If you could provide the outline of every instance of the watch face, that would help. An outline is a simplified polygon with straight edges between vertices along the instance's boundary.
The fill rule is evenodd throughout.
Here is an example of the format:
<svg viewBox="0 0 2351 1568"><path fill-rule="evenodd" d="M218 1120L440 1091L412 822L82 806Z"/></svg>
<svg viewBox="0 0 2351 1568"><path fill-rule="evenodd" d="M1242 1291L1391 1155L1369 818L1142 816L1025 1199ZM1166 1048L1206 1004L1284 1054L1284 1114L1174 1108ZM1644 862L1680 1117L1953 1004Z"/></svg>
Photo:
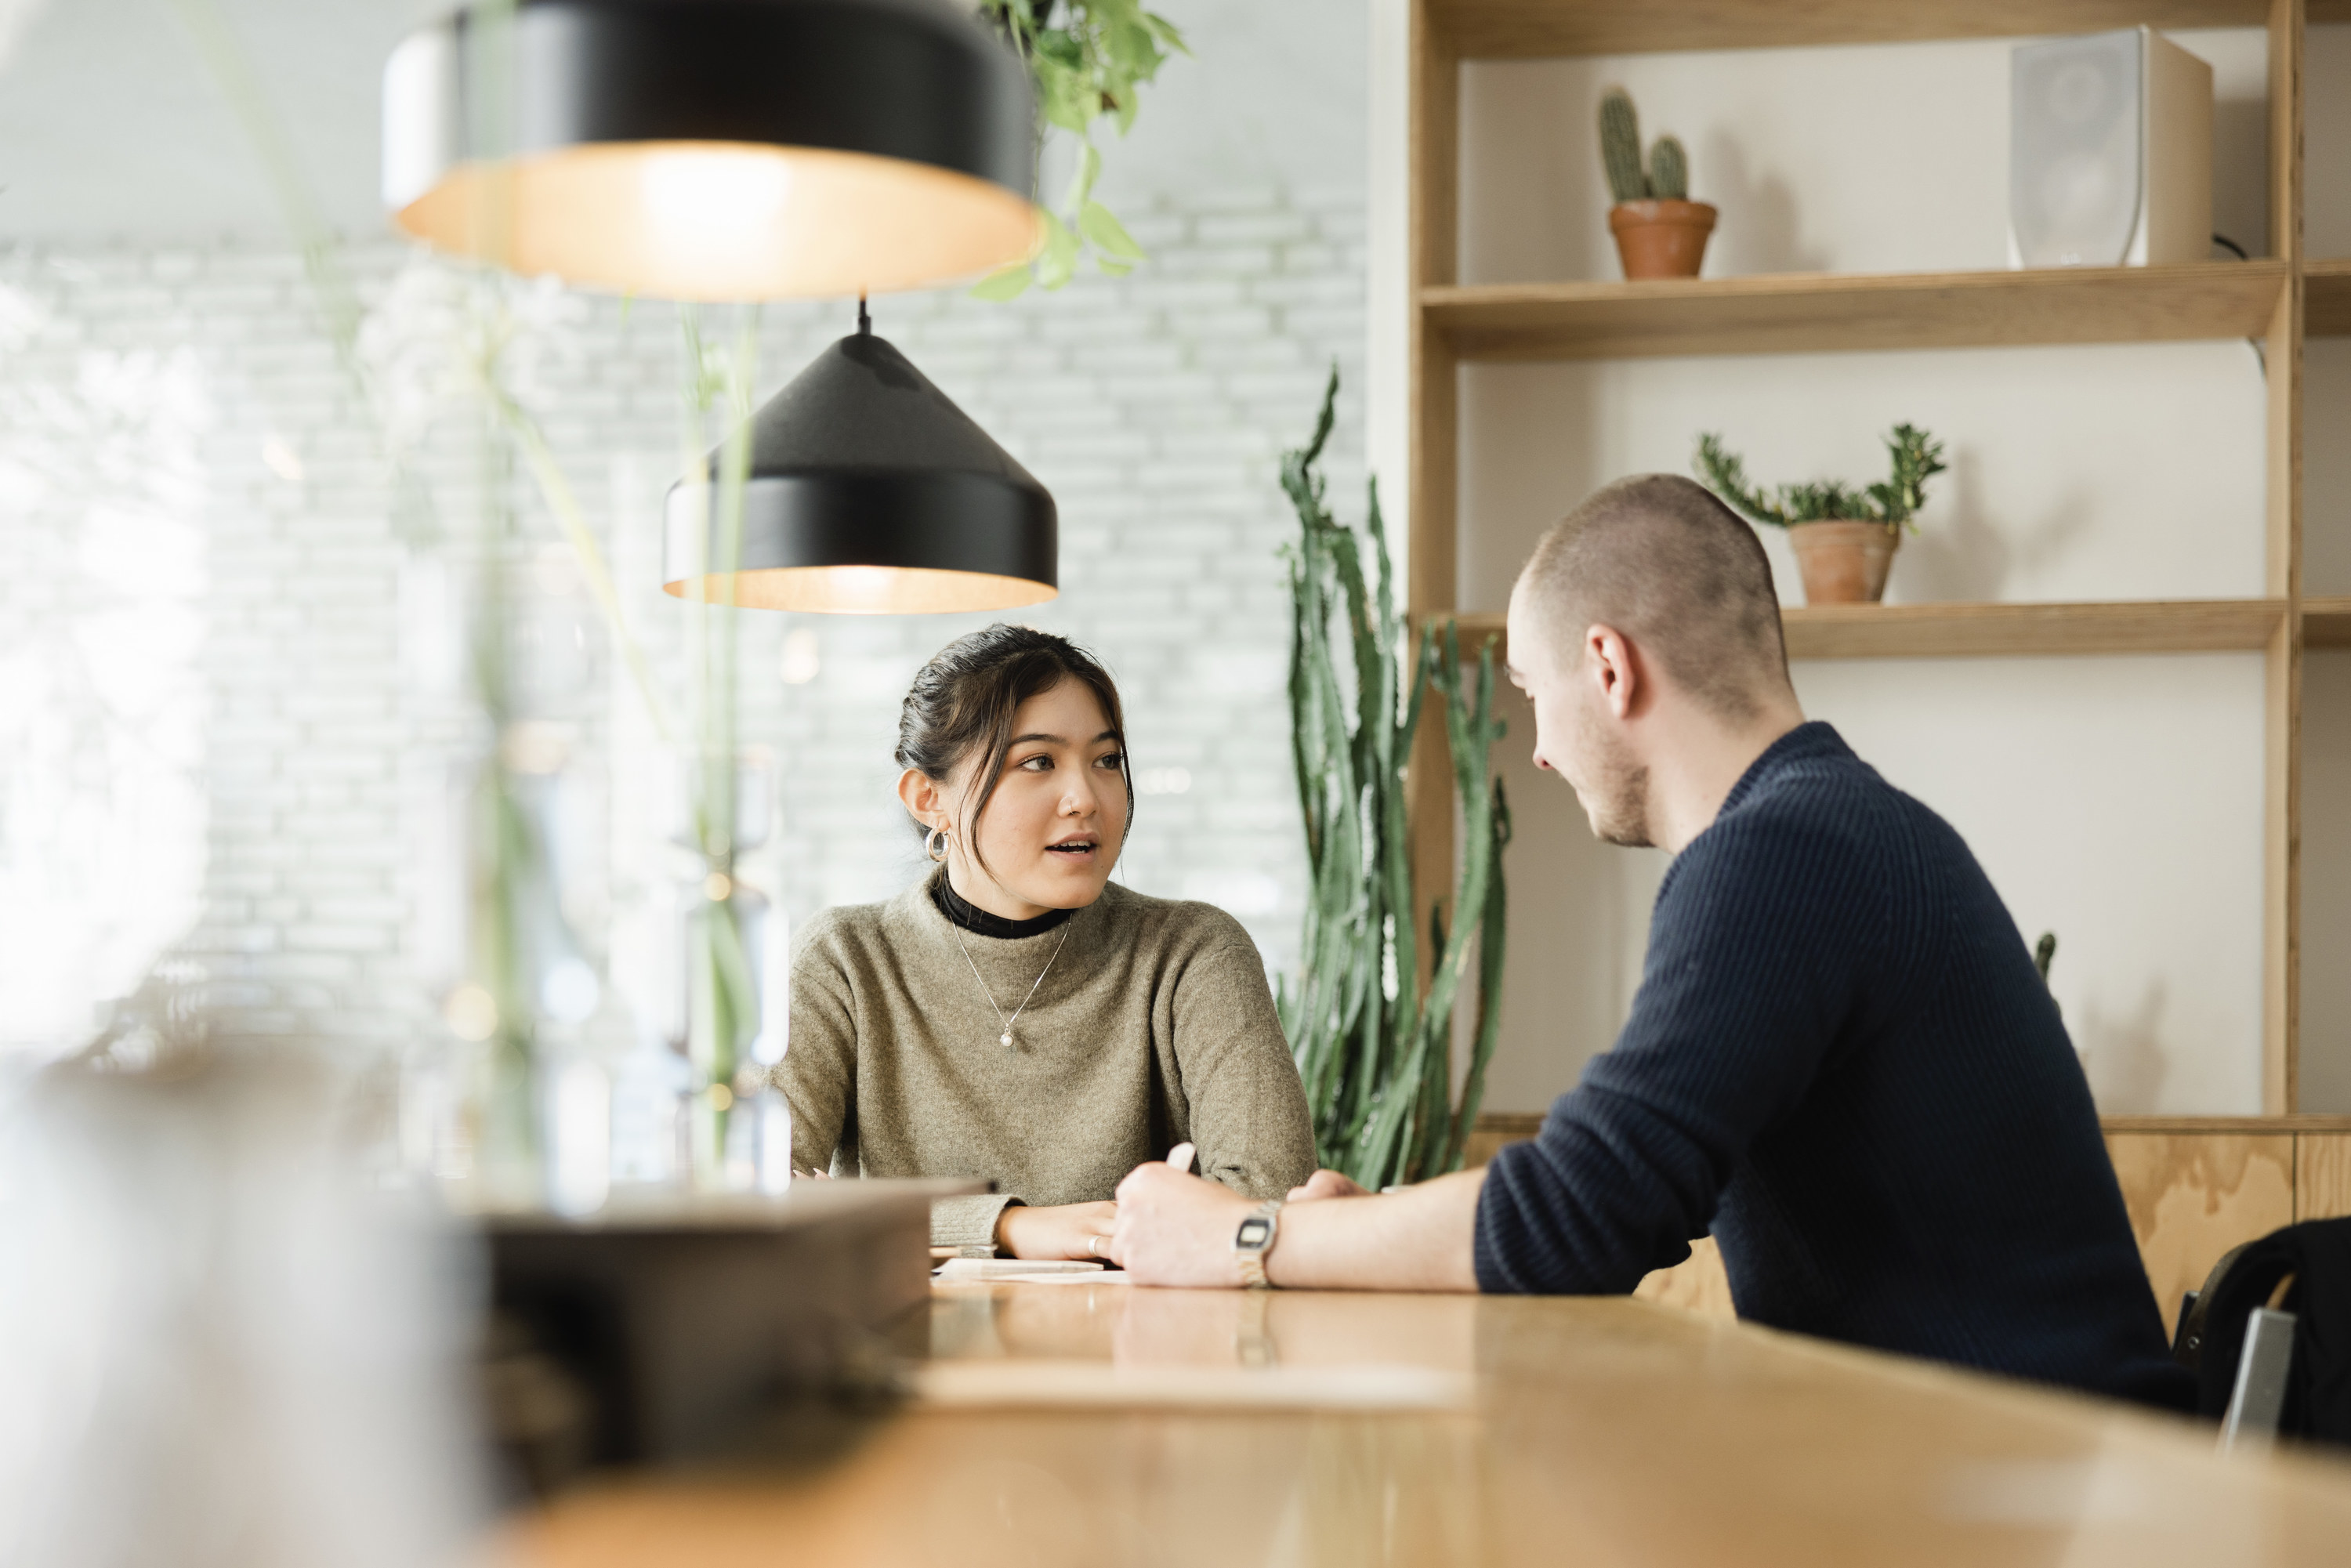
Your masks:
<svg viewBox="0 0 2351 1568"><path fill-rule="evenodd" d="M1237 1233L1235 1246L1239 1249L1252 1250L1264 1249L1270 1239L1272 1230L1271 1223L1263 1218L1252 1217L1242 1222Z"/></svg>

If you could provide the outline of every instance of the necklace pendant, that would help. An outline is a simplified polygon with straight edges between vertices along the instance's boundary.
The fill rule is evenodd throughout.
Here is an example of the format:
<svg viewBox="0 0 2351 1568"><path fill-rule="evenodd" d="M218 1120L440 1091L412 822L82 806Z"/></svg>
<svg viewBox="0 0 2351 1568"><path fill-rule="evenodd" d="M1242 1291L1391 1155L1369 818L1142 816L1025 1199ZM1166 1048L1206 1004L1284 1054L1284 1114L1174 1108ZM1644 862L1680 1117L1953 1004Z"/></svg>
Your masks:
<svg viewBox="0 0 2351 1568"><path fill-rule="evenodd" d="M1008 1050L1012 1047L1014 1042L1012 1034L1008 1030L999 1036L999 1043Z"/></svg>

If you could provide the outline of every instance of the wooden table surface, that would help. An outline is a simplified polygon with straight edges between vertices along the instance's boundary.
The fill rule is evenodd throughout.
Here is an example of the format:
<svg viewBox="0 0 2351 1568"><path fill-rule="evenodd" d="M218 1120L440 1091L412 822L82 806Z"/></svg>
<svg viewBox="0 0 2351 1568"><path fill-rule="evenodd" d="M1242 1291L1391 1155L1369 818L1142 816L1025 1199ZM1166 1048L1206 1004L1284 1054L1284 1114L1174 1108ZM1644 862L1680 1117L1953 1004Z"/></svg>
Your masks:
<svg viewBox="0 0 2351 1568"><path fill-rule="evenodd" d="M1186 1568L1479 1564L2341 1564L2351 1562L2351 1461L2295 1455L2220 1457L2208 1429L2112 1406L1616 1299L1543 1299L1159 1291L1109 1283L938 1286L932 1303L932 1354L946 1362L979 1359L1092 1364L1103 1379L1151 1368L1366 1367L1424 1367L1475 1378L1466 1408L1418 1412L913 1409L878 1421L825 1459L593 1483L510 1529L514 1560L551 1568L804 1563L852 1568L924 1564L1182 1564Z"/></svg>

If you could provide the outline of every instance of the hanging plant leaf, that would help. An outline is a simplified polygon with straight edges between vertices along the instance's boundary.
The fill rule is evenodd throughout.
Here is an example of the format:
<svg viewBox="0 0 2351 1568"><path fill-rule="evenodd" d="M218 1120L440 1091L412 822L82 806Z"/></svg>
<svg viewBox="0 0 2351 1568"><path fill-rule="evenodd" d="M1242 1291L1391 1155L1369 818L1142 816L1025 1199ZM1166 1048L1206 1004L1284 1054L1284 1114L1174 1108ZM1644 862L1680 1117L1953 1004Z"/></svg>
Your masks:
<svg viewBox="0 0 2351 1568"><path fill-rule="evenodd" d="M1033 276L1030 264L1023 262L991 273L972 286L968 292L973 298L1003 302L1016 298L1027 290L1032 280Z"/></svg>
<svg viewBox="0 0 2351 1568"><path fill-rule="evenodd" d="M1079 138L1078 162L1066 199L1054 217L1069 239L1065 249L1049 228L1046 242L1026 266L1032 282L1050 289L1066 286L1088 255L1106 276L1123 276L1147 255L1109 211L1092 200L1101 159L1090 138L1096 120L1110 119L1123 137L1136 120L1141 89L1172 54L1190 54L1179 27L1132 0L979 0L980 13L997 25L1031 67L1041 122ZM972 291L980 298L1010 298L1021 291L991 277Z"/></svg>
<svg viewBox="0 0 2351 1568"><path fill-rule="evenodd" d="M1130 263L1145 258L1146 253L1110 211L1098 202L1087 201L1080 208L1079 227L1084 237L1104 254L1097 262L1107 270L1109 259L1117 259Z"/></svg>
<svg viewBox="0 0 2351 1568"><path fill-rule="evenodd" d="M1063 287L1073 275L1080 256L1080 240L1078 235L1056 214L1040 211L1046 238L1036 264L1036 277L1040 285L1050 289Z"/></svg>
<svg viewBox="0 0 2351 1568"><path fill-rule="evenodd" d="M1082 144L1077 167L1073 172L1070 190L1064 204L1064 210L1081 214L1091 203L1092 190L1100 172L1101 159L1098 151L1090 141Z"/></svg>

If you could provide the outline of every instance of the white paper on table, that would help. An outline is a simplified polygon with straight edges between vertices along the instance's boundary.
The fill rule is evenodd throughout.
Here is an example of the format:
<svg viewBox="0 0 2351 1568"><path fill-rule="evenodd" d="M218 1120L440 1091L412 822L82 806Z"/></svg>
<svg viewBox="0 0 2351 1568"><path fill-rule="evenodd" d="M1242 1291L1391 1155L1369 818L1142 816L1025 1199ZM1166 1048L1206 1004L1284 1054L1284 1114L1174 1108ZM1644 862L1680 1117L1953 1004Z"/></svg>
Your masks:
<svg viewBox="0 0 2351 1568"><path fill-rule="evenodd" d="M1105 1271L1102 1262L1078 1260L1049 1260L1010 1259L955 1258L945 1260L935 1272L935 1278L950 1281L1100 1275Z"/></svg>

